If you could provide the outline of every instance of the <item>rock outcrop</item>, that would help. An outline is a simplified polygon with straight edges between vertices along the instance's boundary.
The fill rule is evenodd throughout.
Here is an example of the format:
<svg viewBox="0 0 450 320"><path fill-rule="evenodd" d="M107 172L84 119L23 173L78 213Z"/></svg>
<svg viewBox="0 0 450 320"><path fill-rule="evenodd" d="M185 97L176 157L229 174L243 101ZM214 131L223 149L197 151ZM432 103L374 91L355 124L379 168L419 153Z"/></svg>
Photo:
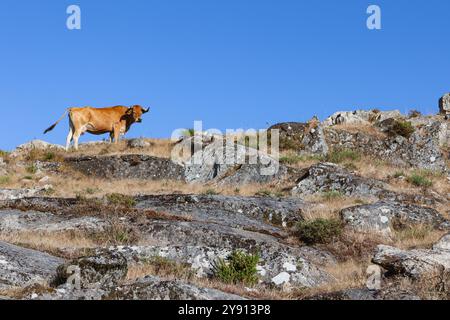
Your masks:
<svg viewBox="0 0 450 320"><path fill-rule="evenodd" d="M434 245L432 249L425 249L403 250L394 247L383 245L379 245L373 258L372 261L385 269L391 274L398 274L407 276L414 279L418 279L427 274L437 272L446 272L450 271L450 235L446 234L439 242Z"/></svg>
<svg viewBox="0 0 450 320"><path fill-rule="evenodd" d="M296 187L292 190L294 194L303 195L310 195L318 193L323 193L335 191L347 196L375 197L381 192L385 190L386 186L383 182L376 180L361 177L351 173L340 166L330 163L321 163L312 166L298 179Z"/></svg>
<svg viewBox="0 0 450 320"><path fill-rule="evenodd" d="M270 286L282 286L286 288L298 286L305 287L313 287L333 281L332 277L317 266L308 258L306 253L300 254L301 249L297 251L297 255L292 253L266 250L262 249L259 253L261 260L257 267L260 282ZM197 277L212 277L214 274L215 267L219 259L225 259L232 253L231 249L207 247L201 246L170 246L166 247L156 246L131 246L115 248L131 262L136 261L148 261L155 257L161 257L183 265L188 265L193 271Z"/></svg>
<svg viewBox="0 0 450 320"><path fill-rule="evenodd" d="M3 242L0 242L0 289L8 289L16 287L24 287L36 283L48 283L54 277L57 267L64 262L64 260L41 252L20 247Z"/></svg>
<svg viewBox="0 0 450 320"><path fill-rule="evenodd" d="M185 177L187 182L204 182L213 181L222 184L229 184L240 185L254 183L265 183L276 180L280 180L287 176L289 172L288 168L282 165L274 158L255 149L249 148L239 144L233 144L229 146L221 139L216 139L202 149L193 153L189 160L185 164Z"/></svg>
<svg viewBox="0 0 450 320"><path fill-rule="evenodd" d="M52 187L49 185L43 185L45 186L26 189L0 189L0 201L10 200L14 200L23 198L32 197L40 194L50 189Z"/></svg>
<svg viewBox="0 0 450 320"><path fill-rule="evenodd" d="M330 192L336 192L343 196L349 196L372 200L381 200L399 202L421 203L427 205L434 205L442 199L424 194L411 194L395 192L388 190L386 182L374 179L362 177L349 171L341 166L331 163L318 163L305 170L296 183L297 184L292 191L293 195L301 196L318 194L319 195Z"/></svg>
<svg viewBox="0 0 450 320"><path fill-rule="evenodd" d="M28 153L32 150L60 150L60 151L64 150L64 147L60 145L53 144L40 140L35 140L28 142L17 147L10 155L10 157L14 158L22 154Z"/></svg>
<svg viewBox="0 0 450 320"><path fill-rule="evenodd" d="M38 232L48 233L69 232L102 232L107 224L106 222L96 217L85 216L83 217L66 217L45 212L28 211L24 212L16 210L0 209L0 231L3 232L17 233Z"/></svg>
<svg viewBox="0 0 450 320"><path fill-rule="evenodd" d="M59 266L57 269L57 273L53 285L63 285L67 283L71 276L76 276L72 279L74 283L69 283L76 289L93 289L97 288L104 289L113 289L119 285L122 280L126 277L128 270L127 260L125 258L122 254L116 251L102 250L97 250L94 254L76 259Z"/></svg>
<svg viewBox="0 0 450 320"><path fill-rule="evenodd" d="M388 236L393 234L393 225L397 224L397 228L402 228L403 226L418 225L428 226L439 229L450 229L450 222L445 219L434 209L410 204L394 202L381 201L374 204L356 206L347 208L341 211L341 216L346 223L357 230L368 232L378 232Z"/></svg>
<svg viewBox="0 0 450 320"><path fill-rule="evenodd" d="M354 111L340 111L335 113L331 116L322 122L323 127L329 127L335 125L345 124L360 125L365 125L374 123L378 121L382 121L389 118L398 118L402 116L398 110L390 111L385 111L373 110L369 111L363 110L358 110Z"/></svg>
<svg viewBox="0 0 450 320"><path fill-rule="evenodd" d="M446 115L446 116L450 115L450 93L446 93L443 97L440 98L439 103L439 108L440 114Z"/></svg>
<svg viewBox="0 0 450 320"><path fill-rule="evenodd" d="M267 131L275 130L279 130L280 146L280 150L287 148L296 150L299 154L327 155L329 148L326 142L323 128L318 120L313 119L308 123L289 122L276 124L270 127Z"/></svg>
<svg viewBox="0 0 450 320"><path fill-rule="evenodd" d="M136 154L136 155L93 156L73 157L66 158L66 161L69 165L87 175L92 176L109 179L132 179L155 180L161 180L163 179L184 181L184 170L182 166L174 163L169 159L160 158L156 157Z"/></svg>

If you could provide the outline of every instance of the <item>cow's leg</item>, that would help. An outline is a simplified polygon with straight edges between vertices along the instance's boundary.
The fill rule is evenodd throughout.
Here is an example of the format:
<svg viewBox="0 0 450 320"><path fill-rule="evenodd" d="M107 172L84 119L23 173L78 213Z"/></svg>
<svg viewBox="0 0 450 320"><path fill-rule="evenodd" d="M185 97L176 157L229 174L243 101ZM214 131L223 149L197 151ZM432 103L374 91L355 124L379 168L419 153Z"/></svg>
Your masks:
<svg viewBox="0 0 450 320"><path fill-rule="evenodd" d="M71 126L69 129L69 133L67 137L66 144L66 151L70 150L69 149L70 144L73 138L73 130Z"/></svg>
<svg viewBox="0 0 450 320"><path fill-rule="evenodd" d="M114 142L116 145L119 141L120 135L120 124L116 124L115 126L114 124L113 136L114 134Z"/></svg>
<svg viewBox="0 0 450 320"><path fill-rule="evenodd" d="M79 138L82 133L80 130L76 130L74 133L73 137L75 150L78 150L78 144Z"/></svg>
<svg viewBox="0 0 450 320"><path fill-rule="evenodd" d="M112 132L110 132L109 139L109 143L112 143L114 138L114 133Z"/></svg>

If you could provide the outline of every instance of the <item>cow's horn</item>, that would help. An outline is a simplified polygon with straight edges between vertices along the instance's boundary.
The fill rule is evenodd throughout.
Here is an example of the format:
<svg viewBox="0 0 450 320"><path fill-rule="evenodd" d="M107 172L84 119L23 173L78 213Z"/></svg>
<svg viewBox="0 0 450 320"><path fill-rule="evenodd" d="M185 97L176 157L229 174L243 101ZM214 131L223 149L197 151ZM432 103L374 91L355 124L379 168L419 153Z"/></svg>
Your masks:
<svg viewBox="0 0 450 320"><path fill-rule="evenodd" d="M148 109L143 109L143 113L145 113L149 112L150 108L146 108Z"/></svg>

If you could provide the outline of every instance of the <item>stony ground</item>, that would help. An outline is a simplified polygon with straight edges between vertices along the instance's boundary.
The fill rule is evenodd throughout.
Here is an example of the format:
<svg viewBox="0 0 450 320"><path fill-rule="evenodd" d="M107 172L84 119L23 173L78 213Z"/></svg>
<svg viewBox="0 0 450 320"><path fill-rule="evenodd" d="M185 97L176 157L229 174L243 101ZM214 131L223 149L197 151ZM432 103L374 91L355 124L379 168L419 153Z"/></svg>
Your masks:
<svg viewBox="0 0 450 320"><path fill-rule="evenodd" d="M280 130L281 162L255 148L251 139L239 140L235 147L239 158L249 152L259 160L257 164L230 165L217 163L218 156L224 154L223 139L216 136L202 136L203 152L209 161L201 165L190 163L193 139L186 137L177 142L151 139L124 140L118 145L91 143L83 145L79 151L64 152L60 146L34 141L20 146L12 152L0 153L0 299L371 299L448 299L450 279L450 191L449 158L450 124L443 116L402 115L398 112L372 111L339 112L322 122L313 119L307 123L281 123L272 127ZM187 146L188 152L176 162L170 160L171 155ZM275 174L263 175L264 170L280 166Z"/></svg>

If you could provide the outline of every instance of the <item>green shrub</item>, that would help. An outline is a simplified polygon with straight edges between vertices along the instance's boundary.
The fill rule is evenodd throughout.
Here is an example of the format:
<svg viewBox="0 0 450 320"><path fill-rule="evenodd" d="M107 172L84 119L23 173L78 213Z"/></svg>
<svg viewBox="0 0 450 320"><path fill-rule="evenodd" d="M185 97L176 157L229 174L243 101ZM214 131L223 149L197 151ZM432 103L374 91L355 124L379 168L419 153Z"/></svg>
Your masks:
<svg viewBox="0 0 450 320"><path fill-rule="evenodd" d="M325 199L323 200L330 201L336 199L342 198L344 196L340 191L332 190L333 191L324 192L322 195L322 197Z"/></svg>
<svg viewBox="0 0 450 320"><path fill-rule="evenodd" d="M394 173L393 177L396 178L405 177L405 173L402 171L398 171Z"/></svg>
<svg viewBox="0 0 450 320"><path fill-rule="evenodd" d="M135 206L136 202L134 198L134 197L117 193L112 193L114 194L110 194L106 195L106 198L109 204L118 206L131 207Z"/></svg>
<svg viewBox="0 0 450 320"><path fill-rule="evenodd" d="M412 124L411 122L398 120L396 121L395 121L392 127L388 132L393 135L399 135L408 138L414 133L415 129Z"/></svg>
<svg viewBox="0 0 450 320"><path fill-rule="evenodd" d="M215 266L214 271L215 277L225 283L230 284L237 284L241 283L247 285L254 285L258 282L257 267L260 258L258 254L255 255L247 254L241 251L233 251L230 256L226 259L219 259Z"/></svg>
<svg viewBox="0 0 450 320"><path fill-rule="evenodd" d="M204 195L219 195L219 192L215 191L217 190L212 189L208 189L206 190L205 190L201 193Z"/></svg>
<svg viewBox="0 0 450 320"><path fill-rule="evenodd" d="M341 150L335 150L329 153L326 160L329 162L336 163L341 163L348 160L352 161L356 161L360 159L361 155L357 152L349 149L345 149Z"/></svg>
<svg viewBox="0 0 450 320"><path fill-rule="evenodd" d="M35 165L31 165L27 167L26 170L27 172L31 174L35 174L38 170L36 166Z"/></svg>
<svg viewBox="0 0 450 320"><path fill-rule="evenodd" d="M407 181L415 186L420 187L431 187L432 185L432 181L425 176L419 173L412 173L407 179Z"/></svg>
<svg viewBox="0 0 450 320"><path fill-rule="evenodd" d="M341 221L334 219L326 219L320 218L315 220L307 221L303 221L298 223L296 232L300 240L308 244L325 244L331 242L335 238L341 235L343 227Z"/></svg>
<svg viewBox="0 0 450 320"><path fill-rule="evenodd" d="M9 154L9 152L2 150L0 150L0 157L4 158L8 158Z"/></svg>
<svg viewBox="0 0 450 320"><path fill-rule="evenodd" d="M0 176L0 185L8 184L11 180L9 176Z"/></svg>

